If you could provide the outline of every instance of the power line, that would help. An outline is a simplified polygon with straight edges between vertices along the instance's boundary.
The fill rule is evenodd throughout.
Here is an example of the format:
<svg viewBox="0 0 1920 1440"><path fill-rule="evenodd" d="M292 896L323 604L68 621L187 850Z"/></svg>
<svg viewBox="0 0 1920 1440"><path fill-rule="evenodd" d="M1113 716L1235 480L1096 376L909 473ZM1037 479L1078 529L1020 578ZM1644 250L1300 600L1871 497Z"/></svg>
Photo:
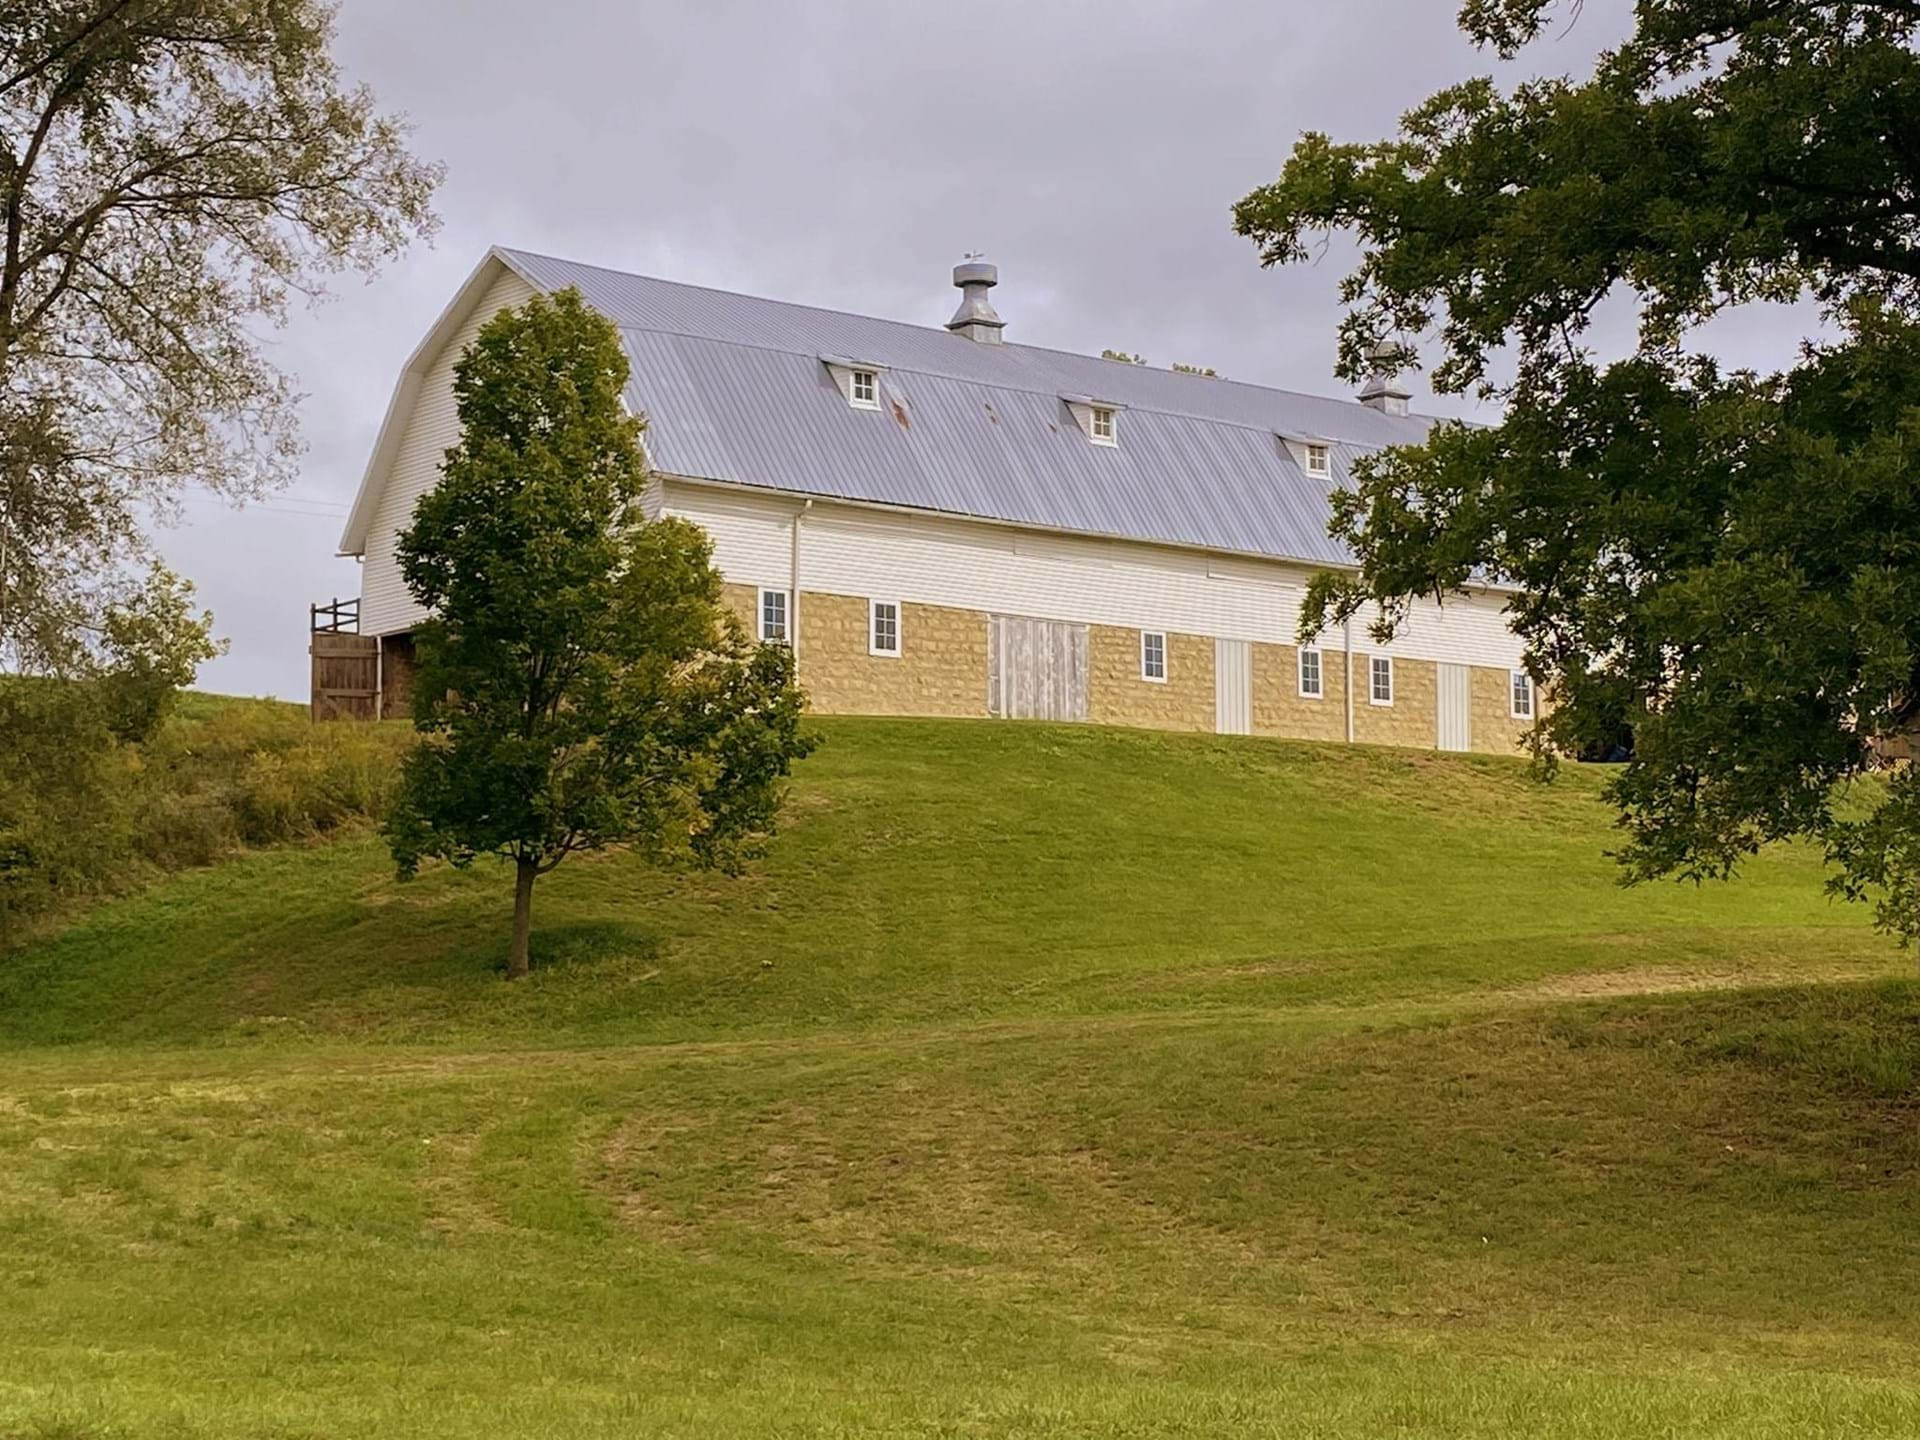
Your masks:
<svg viewBox="0 0 1920 1440"><path fill-rule="evenodd" d="M239 514L262 511L311 518L340 520L346 518L349 512L347 507L329 508L297 508L322 505L327 502L296 501L294 505L278 505L267 502L248 502L237 506L211 497L187 497L187 503L205 507L217 507L230 513Z"/></svg>

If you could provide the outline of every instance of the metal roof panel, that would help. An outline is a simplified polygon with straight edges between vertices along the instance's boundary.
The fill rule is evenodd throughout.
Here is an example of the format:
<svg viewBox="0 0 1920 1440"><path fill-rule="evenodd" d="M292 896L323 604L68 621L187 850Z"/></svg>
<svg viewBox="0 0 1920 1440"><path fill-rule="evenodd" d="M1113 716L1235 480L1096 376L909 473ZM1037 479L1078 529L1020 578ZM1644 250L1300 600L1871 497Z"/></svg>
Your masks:
<svg viewBox="0 0 1920 1440"><path fill-rule="evenodd" d="M1013 344L987 345L941 330L656 280L518 251L496 252L538 288L573 287L620 328L632 363L628 402L648 419L647 446L652 465L669 474L1070 531L1331 564L1351 559L1327 534L1331 490L1344 484L1353 460L1372 449L1424 439L1431 419L1390 416L1360 404ZM820 361L823 355L859 355L879 369L880 409L852 408ZM1124 410L1118 446L1092 445L1070 413L1064 396L1096 395ZM1307 477L1281 437L1305 434L1331 441L1331 476Z"/></svg>

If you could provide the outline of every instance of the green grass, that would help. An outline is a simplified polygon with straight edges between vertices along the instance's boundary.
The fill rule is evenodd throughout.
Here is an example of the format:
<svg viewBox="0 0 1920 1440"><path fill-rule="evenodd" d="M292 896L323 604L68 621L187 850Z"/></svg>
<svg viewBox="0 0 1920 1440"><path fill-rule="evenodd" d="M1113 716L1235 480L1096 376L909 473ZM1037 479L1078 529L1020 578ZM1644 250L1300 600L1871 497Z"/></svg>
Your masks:
<svg viewBox="0 0 1920 1440"><path fill-rule="evenodd" d="M1036 726L836 721L797 783L786 833L750 877L648 873L619 858L568 864L540 885L532 980L501 981L508 891L498 870L395 883L373 840L266 852L170 879L0 963L0 1435L1494 1436L1890 1436L1920 1433L1920 1297L1910 1274L1920 1211L1920 990L1907 959L1821 895L1817 857L1783 850L1728 887L1619 889L1593 772L1542 789L1517 762Z"/></svg>

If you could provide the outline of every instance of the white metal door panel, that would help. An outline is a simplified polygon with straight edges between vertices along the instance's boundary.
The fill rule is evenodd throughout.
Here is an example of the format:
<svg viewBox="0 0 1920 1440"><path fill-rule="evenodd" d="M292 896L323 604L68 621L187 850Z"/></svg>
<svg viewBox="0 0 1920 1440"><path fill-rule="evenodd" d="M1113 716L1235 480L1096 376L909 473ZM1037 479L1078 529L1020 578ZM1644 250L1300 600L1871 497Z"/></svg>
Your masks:
<svg viewBox="0 0 1920 1440"><path fill-rule="evenodd" d="M1439 750L1466 751L1471 749L1470 668L1464 665L1443 663L1437 666L1437 696L1436 741Z"/></svg>
<svg viewBox="0 0 1920 1440"><path fill-rule="evenodd" d="M1001 718L1083 721L1088 717L1089 647L1087 625L995 614L989 618L988 713Z"/></svg>
<svg viewBox="0 0 1920 1440"><path fill-rule="evenodd" d="M1222 734L1251 734L1251 648L1248 641L1217 639L1215 660L1216 732Z"/></svg>

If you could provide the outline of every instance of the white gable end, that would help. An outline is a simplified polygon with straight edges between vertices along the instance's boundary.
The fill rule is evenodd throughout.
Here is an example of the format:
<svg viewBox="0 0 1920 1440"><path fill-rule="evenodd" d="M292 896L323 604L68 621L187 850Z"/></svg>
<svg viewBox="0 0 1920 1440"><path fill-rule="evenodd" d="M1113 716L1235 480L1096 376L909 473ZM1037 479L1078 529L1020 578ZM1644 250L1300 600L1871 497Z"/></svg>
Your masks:
<svg viewBox="0 0 1920 1440"><path fill-rule="evenodd" d="M383 435L359 505L367 507L363 535L362 632L383 635L410 630L426 613L411 600L394 559L397 534L409 524L418 499L437 483L444 453L458 441L460 434L452 387L454 364L487 320L502 309L522 304L538 292L524 279L502 264L457 327L444 339L435 355L417 357L421 366L410 387L403 382L400 411L388 418L392 433ZM345 545L355 540L351 529Z"/></svg>

